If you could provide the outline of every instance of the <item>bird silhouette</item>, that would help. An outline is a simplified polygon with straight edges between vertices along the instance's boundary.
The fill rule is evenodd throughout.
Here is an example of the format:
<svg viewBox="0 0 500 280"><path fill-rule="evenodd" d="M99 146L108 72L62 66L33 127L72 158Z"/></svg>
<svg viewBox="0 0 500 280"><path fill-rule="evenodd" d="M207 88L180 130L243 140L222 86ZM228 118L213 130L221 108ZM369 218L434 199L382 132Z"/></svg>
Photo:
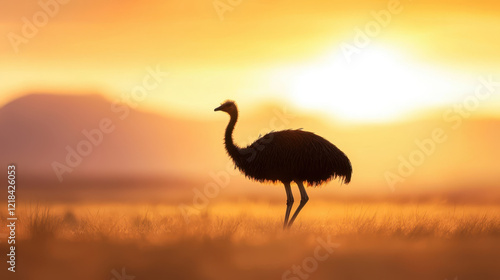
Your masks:
<svg viewBox="0 0 500 280"><path fill-rule="evenodd" d="M236 167L248 177L260 182L280 182L284 184L287 197L287 205L283 227L285 229L291 227L297 216L309 199L304 184L315 186L339 177L346 185L351 181L352 167L349 159L340 149L325 139L311 132L300 130L287 130L272 132L260 137L253 143L245 148L241 148L234 144L232 135L238 118L238 110L234 101L227 100L213 111L223 111L229 114L230 120L226 128L224 137L225 149L234 162ZM291 188L291 182L295 182L300 192L301 200L291 219L289 217L294 200Z"/></svg>

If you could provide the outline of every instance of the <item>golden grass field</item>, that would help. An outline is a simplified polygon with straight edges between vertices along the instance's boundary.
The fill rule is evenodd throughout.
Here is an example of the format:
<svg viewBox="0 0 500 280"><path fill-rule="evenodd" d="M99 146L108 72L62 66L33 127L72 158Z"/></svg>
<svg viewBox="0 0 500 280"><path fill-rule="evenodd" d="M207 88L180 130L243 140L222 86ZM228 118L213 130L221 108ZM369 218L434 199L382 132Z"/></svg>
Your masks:
<svg viewBox="0 0 500 280"><path fill-rule="evenodd" d="M137 279L390 279L500 279L500 205L456 205L429 203L420 204L384 203L343 203L323 201L313 201L306 206L290 231L282 231L284 204L246 202L242 203L220 202L198 214L190 214L188 223L176 205L62 203L34 204L18 209L16 273L9 273L5 279ZM8 251L3 237L0 244L2 252ZM2 212L2 221L6 220L6 212ZM1 275L7 274L5 264ZM7 232L2 228L3 236Z"/></svg>

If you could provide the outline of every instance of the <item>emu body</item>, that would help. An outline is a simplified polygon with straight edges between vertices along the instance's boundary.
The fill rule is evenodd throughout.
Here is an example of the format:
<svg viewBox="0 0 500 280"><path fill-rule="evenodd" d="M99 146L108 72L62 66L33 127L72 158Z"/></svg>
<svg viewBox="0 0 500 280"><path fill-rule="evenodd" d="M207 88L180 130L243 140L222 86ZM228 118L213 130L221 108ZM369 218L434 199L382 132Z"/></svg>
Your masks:
<svg viewBox="0 0 500 280"><path fill-rule="evenodd" d="M339 178L347 184L351 181L352 170L351 163L345 154L334 145L325 139L311 132L299 130L286 130L268 133L245 148L241 148L234 144L232 136L238 117L237 105L232 101L227 101L213 111L224 111L230 115L230 120L225 132L225 149L234 162L236 166L245 176L260 182L275 182L279 181L284 184L287 197L287 206L283 228L291 226L299 213L309 199L304 186L304 182L312 186L319 185L335 178ZM296 182L301 195L301 202L289 221L289 216L294 200L291 189L291 182Z"/></svg>

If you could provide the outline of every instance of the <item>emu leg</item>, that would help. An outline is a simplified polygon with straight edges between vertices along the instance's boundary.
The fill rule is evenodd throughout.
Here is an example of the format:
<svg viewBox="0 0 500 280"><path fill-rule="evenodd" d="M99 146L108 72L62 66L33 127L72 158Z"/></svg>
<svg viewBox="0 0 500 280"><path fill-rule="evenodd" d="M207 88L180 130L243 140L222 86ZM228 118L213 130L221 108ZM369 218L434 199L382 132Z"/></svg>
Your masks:
<svg viewBox="0 0 500 280"><path fill-rule="evenodd" d="M300 203L298 207L295 211L291 219L288 224L288 227L291 227L296 218L301 210L307 202L309 199L304 186L302 182L297 182L298 187L300 192L301 198L301 199Z"/></svg>
<svg viewBox="0 0 500 280"><path fill-rule="evenodd" d="M287 201L286 205L287 205L286 211L283 228L287 228L289 217L294 200L289 181L288 183L284 183L287 197Z"/></svg>

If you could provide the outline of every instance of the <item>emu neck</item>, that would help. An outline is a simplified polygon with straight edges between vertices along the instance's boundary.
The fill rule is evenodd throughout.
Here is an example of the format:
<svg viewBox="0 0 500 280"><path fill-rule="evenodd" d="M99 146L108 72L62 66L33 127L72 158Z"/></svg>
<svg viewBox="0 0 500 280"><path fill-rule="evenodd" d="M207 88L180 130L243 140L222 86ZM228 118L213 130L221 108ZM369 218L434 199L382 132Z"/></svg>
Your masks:
<svg viewBox="0 0 500 280"><path fill-rule="evenodd" d="M230 120L226 129L225 134L225 147L229 155L236 161L239 155L239 147L234 144L232 135L234 130L234 128L238 118L238 113L237 111L235 112L230 114Z"/></svg>

